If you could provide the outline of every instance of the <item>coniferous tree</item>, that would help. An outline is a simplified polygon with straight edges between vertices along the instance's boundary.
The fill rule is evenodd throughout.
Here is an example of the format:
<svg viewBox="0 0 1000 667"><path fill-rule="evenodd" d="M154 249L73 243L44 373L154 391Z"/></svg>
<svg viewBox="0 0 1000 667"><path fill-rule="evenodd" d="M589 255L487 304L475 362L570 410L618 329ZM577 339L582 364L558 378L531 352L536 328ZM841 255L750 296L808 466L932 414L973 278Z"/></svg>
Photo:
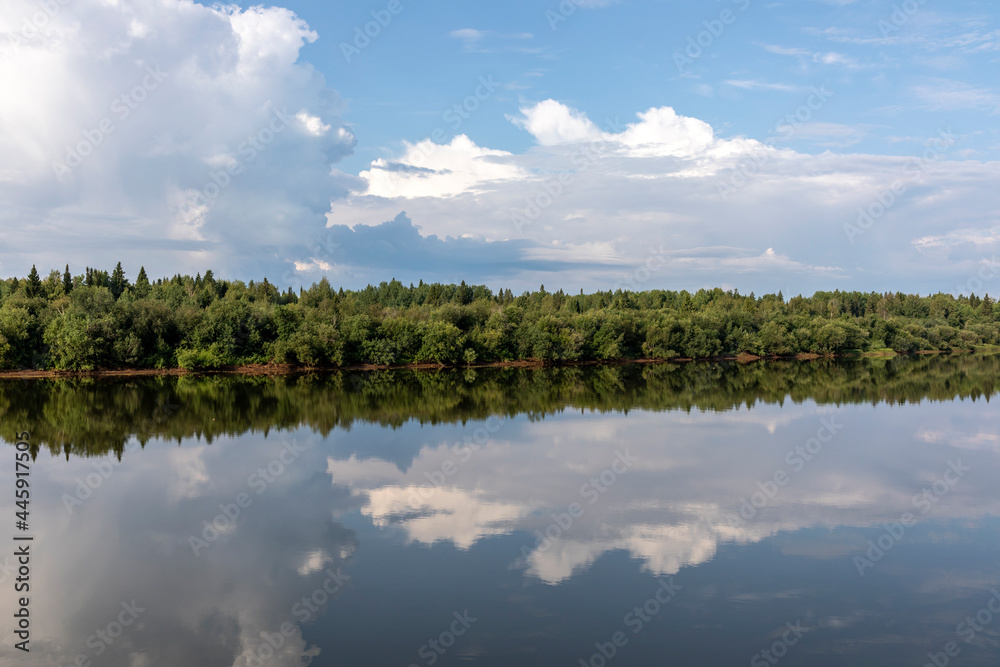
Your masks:
<svg viewBox="0 0 1000 667"><path fill-rule="evenodd" d="M136 279L135 288L136 293L140 298L144 298L149 294L151 287L146 273L144 267L140 266L140 271Z"/></svg>
<svg viewBox="0 0 1000 667"><path fill-rule="evenodd" d="M69 295L73 288L73 281L67 263L63 276L63 288L64 294Z"/></svg>
<svg viewBox="0 0 1000 667"><path fill-rule="evenodd" d="M110 287L113 297L117 300L129 286L120 262L118 262L112 274L110 282Z"/></svg>
<svg viewBox="0 0 1000 667"><path fill-rule="evenodd" d="M30 298L34 298L41 295L42 286L40 278L35 265L33 265L28 277L25 287L26 294Z"/></svg>

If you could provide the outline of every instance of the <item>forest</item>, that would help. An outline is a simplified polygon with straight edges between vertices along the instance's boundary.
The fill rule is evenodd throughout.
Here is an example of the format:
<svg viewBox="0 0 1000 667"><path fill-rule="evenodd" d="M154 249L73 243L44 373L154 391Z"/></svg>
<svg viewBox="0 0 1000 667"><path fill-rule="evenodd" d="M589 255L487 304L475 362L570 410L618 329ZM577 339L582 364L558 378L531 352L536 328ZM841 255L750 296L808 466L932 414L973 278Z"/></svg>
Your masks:
<svg viewBox="0 0 1000 667"><path fill-rule="evenodd" d="M395 429L413 419L423 424L465 424L497 417L505 420L524 414L534 421L569 410L621 413L633 410L727 411L757 405L814 402L820 405L869 404L905 404L959 399L990 402L1000 388L1000 353L940 355L899 355L891 357L760 361L749 363L718 361L678 364L618 364L540 368L488 368L472 369L344 371L247 376L190 374L177 376L52 378L30 381L0 378L0 421L30 431L33 456L44 450L56 456L103 456L113 451L120 459L132 437L142 444L159 438L179 443L195 437L210 444L219 438L237 437L249 431L262 434L290 433L304 427L322 435L368 422Z"/></svg>
<svg viewBox="0 0 1000 667"><path fill-rule="evenodd" d="M333 287L326 278L306 289L282 291L265 278L260 282L216 279L213 273L150 280L143 267L131 282L119 263L112 272L89 268L79 275L53 270L43 279L34 266L27 277L0 280L0 368L81 371L105 369L172 369L205 370L244 365L269 364L332 368L366 364L385 366L414 364L465 365L520 361L552 363L646 359L700 359L751 355L765 357L990 349L1000 344L1000 305L991 297L836 291L786 299L782 293L759 296L720 289L688 291L652 290L570 294L540 289L515 296L509 288L493 290L483 285L384 282L358 291Z"/></svg>

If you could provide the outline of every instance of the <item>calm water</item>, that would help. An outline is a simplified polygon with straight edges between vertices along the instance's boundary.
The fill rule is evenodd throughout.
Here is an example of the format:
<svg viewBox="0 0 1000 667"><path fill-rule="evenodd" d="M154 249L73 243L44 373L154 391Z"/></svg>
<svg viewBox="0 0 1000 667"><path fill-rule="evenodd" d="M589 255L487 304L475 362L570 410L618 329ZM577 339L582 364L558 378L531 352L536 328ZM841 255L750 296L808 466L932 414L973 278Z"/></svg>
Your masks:
<svg viewBox="0 0 1000 667"><path fill-rule="evenodd" d="M1000 420L994 405L1000 357L964 357L869 361L382 374L269 379L195 378L150 380L1 382L4 543L14 534L14 433L28 429L37 456L31 472L31 654L15 651L11 620L16 607L12 570L0 571L4 637L0 663L14 665L203 666L304 665L807 665L997 665L1000 660L1000 612L1000 566Z"/></svg>

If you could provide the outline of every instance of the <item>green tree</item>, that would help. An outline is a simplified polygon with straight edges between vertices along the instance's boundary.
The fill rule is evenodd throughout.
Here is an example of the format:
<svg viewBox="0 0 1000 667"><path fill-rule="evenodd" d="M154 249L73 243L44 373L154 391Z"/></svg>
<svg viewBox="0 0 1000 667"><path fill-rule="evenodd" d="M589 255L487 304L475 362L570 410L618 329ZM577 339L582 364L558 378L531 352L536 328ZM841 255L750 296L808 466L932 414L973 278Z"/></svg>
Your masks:
<svg viewBox="0 0 1000 667"><path fill-rule="evenodd" d="M33 265L27 279L25 290L26 295L30 298L35 298L41 296L42 288L41 280L35 265Z"/></svg>
<svg viewBox="0 0 1000 667"><path fill-rule="evenodd" d="M69 295L73 288L73 281L67 264L64 271L63 276L63 290L64 294Z"/></svg>
<svg viewBox="0 0 1000 667"><path fill-rule="evenodd" d="M422 344L417 354L417 360L422 361L431 361L441 364L449 364L457 362L462 354L462 348L463 338L461 330L449 323L438 321L433 321L425 324L423 328Z"/></svg>
<svg viewBox="0 0 1000 667"><path fill-rule="evenodd" d="M0 311L0 368L9 369L26 367L30 365L33 349L32 340L33 334L36 329L36 323L29 309L25 307L13 306L8 302Z"/></svg>
<svg viewBox="0 0 1000 667"><path fill-rule="evenodd" d="M135 286L136 295L140 298L144 298L149 295L151 288L144 266L141 266L139 273L136 279Z"/></svg>
<svg viewBox="0 0 1000 667"><path fill-rule="evenodd" d="M50 357L55 368L70 370L93 370L113 366L113 349L118 333L111 315L112 297L107 288L81 287L73 291L71 308L51 321L44 331L44 342L50 346Z"/></svg>
<svg viewBox="0 0 1000 667"><path fill-rule="evenodd" d="M116 301L122 295L129 286L120 262L118 262L112 274L110 282L110 287L112 295Z"/></svg>

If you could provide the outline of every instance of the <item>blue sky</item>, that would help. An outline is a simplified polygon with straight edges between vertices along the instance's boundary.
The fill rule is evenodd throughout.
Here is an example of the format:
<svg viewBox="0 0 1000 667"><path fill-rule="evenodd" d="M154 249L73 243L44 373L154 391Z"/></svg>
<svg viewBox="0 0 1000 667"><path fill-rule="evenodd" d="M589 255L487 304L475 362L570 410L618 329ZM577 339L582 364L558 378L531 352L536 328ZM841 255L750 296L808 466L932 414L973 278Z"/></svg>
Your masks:
<svg viewBox="0 0 1000 667"><path fill-rule="evenodd" d="M505 3L288 1L278 6L211 7L178 0L156 3L54 0L50 10L32 0L12 0L13 10L0 19L0 69L9 92L0 105L0 271L21 276L30 268L124 265L133 274L141 263L154 275L206 270L241 279L268 277L282 285L306 285L323 276L351 288L387 279L485 282L495 287L585 289L722 287L791 293L830 289L999 292L1000 219L993 190L1000 170L1000 90L995 73L1000 55L1000 15L994 2L806 0L792 3L723 0L703 3L645 0L517 0ZM150 67L163 69L163 80L146 78Z"/></svg>
<svg viewBox="0 0 1000 667"><path fill-rule="evenodd" d="M763 140L772 135L779 120L799 106L810 87L826 85L835 95L814 120L828 125L786 143L797 150L813 153L838 148L882 154L909 155L940 127L951 125L979 138L968 147L993 160L1000 148L1000 134L989 116L1000 107L1000 92L996 89L998 9L993 2L924 3L920 10L895 23L891 2L821 2L766 3L753 0L707 3L640 1L610 3L561 17L558 2L520 1L500 3L400 2L405 9L351 63L341 54L340 44L353 42L354 28L371 20L370 12L385 9L386 2L332 3L286 2L321 35L302 51L303 58L317 66L339 90L347 105L343 118L367 139L345 163L358 170L406 140L422 140L438 127L450 128L441 115L468 95L481 75L491 75L505 87L459 128L479 144L519 152L531 147L531 138L503 119L505 114L516 114L521 103L553 98L587 113L592 119L627 118L650 107L671 106L680 114L705 120L724 136L743 135ZM733 22L688 64L687 43L726 10L733 12ZM546 12L556 12L562 20L552 21ZM682 73L673 57L681 52Z"/></svg>

